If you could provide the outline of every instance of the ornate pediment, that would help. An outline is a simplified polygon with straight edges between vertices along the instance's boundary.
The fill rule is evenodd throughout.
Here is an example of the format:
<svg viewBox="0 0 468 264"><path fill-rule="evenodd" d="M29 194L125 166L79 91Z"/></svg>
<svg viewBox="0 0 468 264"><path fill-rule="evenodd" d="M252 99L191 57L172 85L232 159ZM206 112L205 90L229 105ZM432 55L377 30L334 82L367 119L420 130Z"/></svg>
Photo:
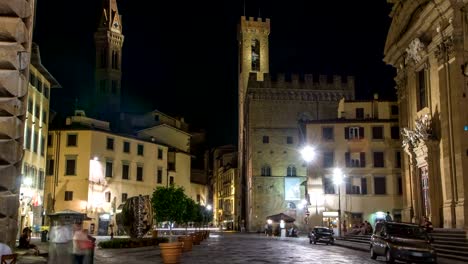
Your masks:
<svg viewBox="0 0 468 264"><path fill-rule="evenodd" d="M433 137L432 132L432 125L431 118L429 115L425 115L415 120L415 128L412 130L408 128L403 128L401 132L402 136L403 136L402 145L403 148L406 149L410 147L413 148L419 145L419 143L423 143L432 138Z"/></svg>

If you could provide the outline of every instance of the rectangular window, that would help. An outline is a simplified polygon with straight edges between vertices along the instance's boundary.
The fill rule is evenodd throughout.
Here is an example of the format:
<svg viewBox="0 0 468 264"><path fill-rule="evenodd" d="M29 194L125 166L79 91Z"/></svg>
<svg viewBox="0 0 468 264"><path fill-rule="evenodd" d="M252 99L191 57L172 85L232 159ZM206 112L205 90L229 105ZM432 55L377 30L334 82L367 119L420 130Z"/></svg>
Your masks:
<svg viewBox="0 0 468 264"><path fill-rule="evenodd" d="M330 141L330 140L334 140L334 132L333 127L323 127L322 130L322 136L323 140Z"/></svg>
<svg viewBox="0 0 468 264"><path fill-rule="evenodd" d="M31 130L30 128L26 128L25 144L25 148L29 150L30 150L31 146Z"/></svg>
<svg viewBox="0 0 468 264"><path fill-rule="evenodd" d="M41 94L42 92L42 84L43 84L41 80L42 79L37 78L37 84L36 88Z"/></svg>
<svg viewBox="0 0 468 264"><path fill-rule="evenodd" d="M67 137L67 146L77 146L77 134L68 134Z"/></svg>
<svg viewBox="0 0 468 264"><path fill-rule="evenodd" d="M335 194L335 187L331 178L324 177L323 179L324 181L324 190L325 194Z"/></svg>
<svg viewBox="0 0 468 264"><path fill-rule="evenodd" d="M41 138L40 147L40 152L41 156L44 156L45 154L45 137L43 137Z"/></svg>
<svg viewBox="0 0 468 264"><path fill-rule="evenodd" d="M109 192L105 192L105 200L106 202L110 202L111 200L111 192L107 191Z"/></svg>
<svg viewBox="0 0 468 264"><path fill-rule="evenodd" d="M363 119L364 117L364 108L356 108L356 119Z"/></svg>
<svg viewBox="0 0 468 264"><path fill-rule="evenodd" d="M44 188L45 179L44 178L44 171L40 170L39 170L39 177L38 188L41 190L45 189Z"/></svg>
<svg viewBox="0 0 468 264"><path fill-rule="evenodd" d="M375 139L380 140L384 138L383 135L383 127L381 126L375 126L373 127L372 128L372 139Z"/></svg>
<svg viewBox="0 0 468 264"><path fill-rule="evenodd" d="M400 139L400 131L399 126L392 126L391 129L391 138L394 139Z"/></svg>
<svg viewBox="0 0 468 264"><path fill-rule="evenodd" d="M40 106L39 105L35 105L35 113L34 114L37 119L41 118L40 117Z"/></svg>
<svg viewBox="0 0 468 264"><path fill-rule="evenodd" d="M402 177L399 174L397 177L397 193L400 195L404 194L403 193Z"/></svg>
<svg viewBox="0 0 468 264"><path fill-rule="evenodd" d="M391 105L391 115L398 115L399 113L399 109L397 105Z"/></svg>
<svg viewBox="0 0 468 264"><path fill-rule="evenodd" d="M395 154L395 167L397 168L401 168L401 153L400 151L396 151Z"/></svg>
<svg viewBox="0 0 468 264"><path fill-rule="evenodd" d="M44 86L44 91L43 93L46 98L49 99L50 94L50 90L49 86L45 85Z"/></svg>
<svg viewBox="0 0 468 264"><path fill-rule="evenodd" d="M334 166L334 152L324 152L323 155L323 167L325 168L329 168Z"/></svg>
<svg viewBox="0 0 468 264"><path fill-rule="evenodd" d="M268 144L269 142L269 136L263 136L262 141L264 144Z"/></svg>
<svg viewBox="0 0 468 264"><path fill-rule="evenodd" d="M54 160L52 159L48 159L47 162L47 175L53 175L54 173Z"/></svg>
<svg viewBox="0 0 468 264"><path fill-rule="evenodd" d="M112 161L106 161L106 166L105 177L112 177L113 173L113 165Z"/></svg>
<svg viewBox="0 0 468 264"><path fill-rule="evenodd" d="M162 179L163 173L162 168L158 168L157 173L157 182L158 184L162 184Z"/></svg>
<svg viewBox="0 0 468 264"><path fill-rule="evenodd" d="M345 139L363 139L364 137L364 128L362 127L345 127Z"/></svg>
<svg viewBox="0 0 468 264"><path fill-rule="evenodd" d="M37 137L39 137L37 132L34 132L33 137L33 147L32 151L35 153L38 153L38 144L39 138Z"/></svg>
<svg viewBox="0 0 468 264"><path fill-rule="evenodd" d="M143 167L139 166L137 168L137 181L143 181Z"/></svg>
<svg viewBox="0 0 468 264"><path fill-rule="evenodd" d="M42 122L45 124L47 124L47 113L48 112L44 111L42 113Z"/></svg>
<svg viewBox="0 0 468 264"><path fill-rule="evenodd" d="M33 114L33 101L34 100L30 99L28 101L28 112L31 114Z"/></svg>
<svg viewBox="0 0 468 264"><path fill-rule="evenodd" d="M122 167L122 179L124 179L128 180L129 178L129 165L127 164L123 164Z"/></svg>
<svg viewBox="0 0 468 264"><path fill-rule="evenodd" d="M259 40L255 39L252 39L251 42L251 70L254 71L260 71L260 44Z"/></svg>
<svg viewBox="0 0 468 264"><path fill-rule="evenodd" d="M73 199L73 191L65 191L65 195L64 200L67 201L72 201Z"/></svg>
<svg viewBox="0 0 468 264"><path fill-rule="evenodd" d="M362 179L361 177L361 194L365 195L366 193L367 195L367 178L363 177Z"/></svg>
<svg viewBox="0 0 468 264"><path fill-rule="evenodd" d="M114 150L114 139L112 138L107 138L106 143L106 149L109 150Z"/></svg>
<svg viewBox="0 0 468 264"><path fill-rule="evenodd" d="M172 176L170 176L169 180L169 184L172 185L174 184L174 177Z"/></svg>
<svg viewBox="0 0 468 264"><path fill-rule="evenodd" d="M158 149L158 159L161 160L163 159L163 150L159 148Z"/></svg>
<svg viewBox="0 0 468 264"><path fill-rule="evenodd" d="M76 175L76 158L67 157L66 162L65 176L66 175L71 176Z"/></svg>
<svg viewBox="0 0 468 264"><path fill-rule="evenodd" d="M124 141L123 144L123 152L126 153L130 153L130 142L126 141Z"/></svg>
<svg viewBox="0 0 468 264"><path fill-rule="evenodd" d="M362 167L361 161L362 157L361 153L356 152L350 153L351 152L346 152L345 155L345 161L346 167Z"/></svg>
<svg viewBox="0 0 468 264"><path fill-rule="evenodd" d="M375 152L373 153L374 157L374 167L383 168L384 166L384 153L382 152Z"/></svg>
<svg viewBox="0 0 468 264"><path fill-rule="evenodd" d="M138 144L137 149L137 155L141 156L145 155L143 154L144 152L144 145L140 144Z"/></svg>
<svg viewBox="0 0 468 264"><path fill-rule="evenodd" d="M287 144L293 144L293 137L289 136L287 136L286 140L287 138L286 142L287 140Z"/></svg>
<svg viewBox="0 0 468 264"><path fill-rule="evenodd" d="M121 196L122 202L122 203L126 202L127 198L128 198L128 194L126 193L122 193L122 198Z"/></svg>
<svg viewBox="0 0 468 264"><path fill-rule="evenodd" d="M155 115L154 117L154 121L157 122L161 121L160 120L159 115Z"/></svg>
<svg viewBox="0 0 468 264"><path fill-rule="evenodd" d="M32 86L36 87L37 85L37 77L31 72L29 77L29 81Z"/></svg>
<svg viewBox="0 0 468 264"><path fill-rule="evenodd" d="M366 168L366 154L365 152L361 152L360 155L360 167L364 168L365 166Z"/></svg>
<svg viewBox="0 0 468 264"><path fill-rule="evenodd" d="M426 96L427 90L426 69L423 69L418 72L417 73L417 109L418 111L422 109L427 106L427 101Z"/></svg>
<svg viewBox="0 0 468 264"><path fill-rule="evenodd" d="M196 199L197 203L200 203L201 202L201 198L200 194L197 194Z"/></svg>
<svg viewBox="0 0 468 264"><path fill-rule="evenodd" d="M47 141L47 145L48 147L52 147L53 145L53 139L52 141L53 137L52 134L48 134Z"/></svg>
<svg viewBox="0 0 468 264"><path fill-rule="evenodd" d="M374 177L374 188L375 194L381 194L379 195L386 194L386 178L384 177Z"/></svg>

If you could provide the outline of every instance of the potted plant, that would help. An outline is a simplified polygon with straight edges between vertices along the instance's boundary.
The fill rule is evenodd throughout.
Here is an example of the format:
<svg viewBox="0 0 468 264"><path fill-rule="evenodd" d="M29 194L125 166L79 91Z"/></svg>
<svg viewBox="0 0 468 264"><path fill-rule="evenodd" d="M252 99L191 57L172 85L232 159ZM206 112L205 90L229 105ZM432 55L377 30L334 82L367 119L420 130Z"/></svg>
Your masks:
<svg viewBox="0 0 468 264"><path fill-rule="evenodd" d="M172 227L174 222L181 223L186 206L186 196L182 187L176 187L173 185L166 187L157 187L153 193L151 201L155 218L157 222L169 222L170 234L168 243L158 243L161 250L161 255L164 263L180 263L180 255L182 251L182 247L183 243L175 240L172 233Z"/></svg>

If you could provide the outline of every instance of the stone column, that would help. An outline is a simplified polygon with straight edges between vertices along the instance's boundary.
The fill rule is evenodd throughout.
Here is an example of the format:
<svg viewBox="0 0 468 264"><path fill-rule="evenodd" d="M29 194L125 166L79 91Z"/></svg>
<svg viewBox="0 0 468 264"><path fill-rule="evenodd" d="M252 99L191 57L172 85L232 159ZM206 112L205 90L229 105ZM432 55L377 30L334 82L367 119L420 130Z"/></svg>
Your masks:
<svg viewBox="0 0 468 264"><path fill-rule="evenodd" d="M19 203L19 192L21 168L23 153L23 136L29 73L34 7L34 0L0 0L0 34L3 38L0 42L0 109L2 113L0 120L0 205L0 242L14 246L17 232L17 218Z"/></svg>

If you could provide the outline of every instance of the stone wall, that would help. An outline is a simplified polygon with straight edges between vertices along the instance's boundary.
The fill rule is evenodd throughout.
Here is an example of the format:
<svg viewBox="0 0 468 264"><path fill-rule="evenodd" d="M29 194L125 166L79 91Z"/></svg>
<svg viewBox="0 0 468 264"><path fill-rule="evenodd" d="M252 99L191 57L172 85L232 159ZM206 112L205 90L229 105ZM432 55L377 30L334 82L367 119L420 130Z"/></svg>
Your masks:
<svg viewBox="0 0 468 264"><path fill-rule="evenodd" d="M14 246L17 232L17 218L19 203L19 198L18 194L20 182L21 165L23 154L23 133L25 116L28 81L34 10L35 0L0 0L0 107L2 114L0 118L0 241Z"/></svg>

